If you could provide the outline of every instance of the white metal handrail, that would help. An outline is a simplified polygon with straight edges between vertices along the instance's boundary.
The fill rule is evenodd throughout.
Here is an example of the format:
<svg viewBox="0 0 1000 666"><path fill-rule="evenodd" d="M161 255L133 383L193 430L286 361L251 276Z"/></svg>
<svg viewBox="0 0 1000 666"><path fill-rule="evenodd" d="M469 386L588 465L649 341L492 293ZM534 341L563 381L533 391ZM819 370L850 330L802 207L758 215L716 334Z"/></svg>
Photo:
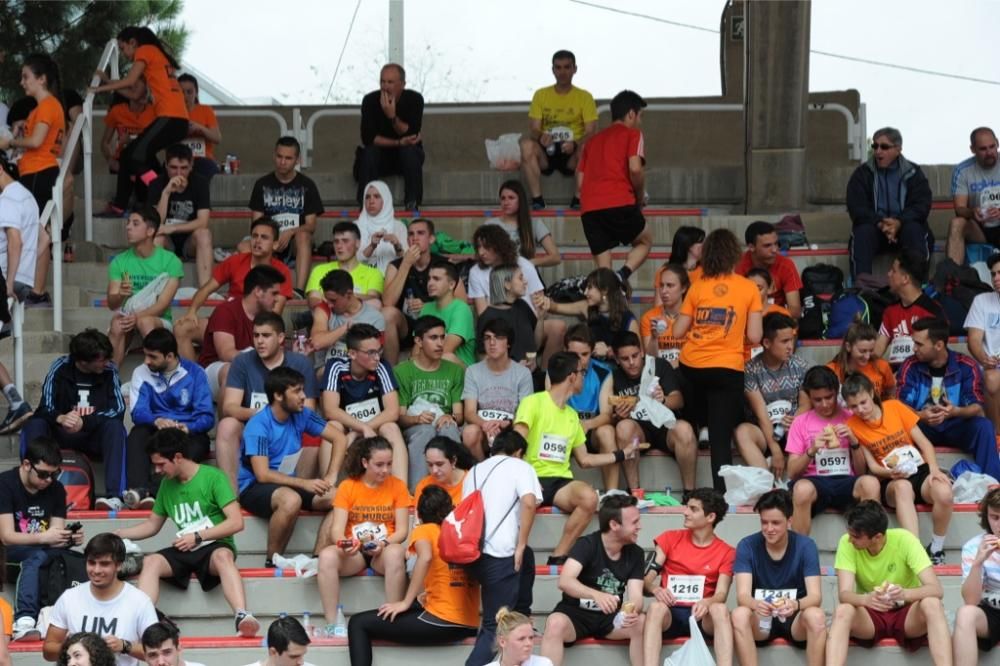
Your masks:
<svg viewBox="0 0 1000 666"><path fill-rule="evenodd" d="M858 121L847 107L841 104L832 102L809 103L808 108L814 111L827 111L839 113L844 116L847 123L849 159L861 161L864 155L864 137L863 119ZM357 117L360 111L357 106L348 108L322 109L314 112L310 115L301 135L296 131L296 136L302 145L302 167L307 168L311 165L316 123L322 118L331 117ZM512 112L528 113L529 106L525 104L508 104L510 105L460 106L431 106L424 109L424 115L465 114L478 114ZM745 109L742 104L707 103L651 103L646 107L647 111L684 112L741 112ZM610 111L609 104L600 104L597 113L605 113Z"/></svg>

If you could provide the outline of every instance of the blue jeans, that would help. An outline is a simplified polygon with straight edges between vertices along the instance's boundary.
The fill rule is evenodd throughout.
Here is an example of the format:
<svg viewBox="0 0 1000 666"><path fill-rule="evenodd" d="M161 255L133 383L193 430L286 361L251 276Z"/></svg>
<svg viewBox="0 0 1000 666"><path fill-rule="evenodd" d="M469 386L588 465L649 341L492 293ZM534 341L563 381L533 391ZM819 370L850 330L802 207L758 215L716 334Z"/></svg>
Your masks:
<svg viewBox="0 0 1000 666"><path fill-rule="evenodd" d="M919 427L933 445L952 446L973 454L975 463L987 474L1000 481L1000 456L998 456L996 438L991 420L985 417L979 416L968 418L953 418L947 419L936 427L920 422Z"/></svg>
<svg viewBox="0 0 1000 666"><path fill-rule="evenodd" d="M24 617L29 617L36 621L40 608L40 569L47 563L55 549L51 549L45 546L7 546L6 551L6 560L11 563L20 563L20 571L17 582L15 597L15 620Z"/></svg>
<svg viewBox="0 0 1000 666"><path fill-rule="evenodd" d="M468 566L470 575L481 584L482 621L473 650L466 662L466 666L483 666L493 660L497 624L495 617L498 610L504 606L530 616L532 600L532 589L535 577L535 565L534 554L530 547L526 546L520 571L514 571L513 556L501 558L494 557L484 554L474 563Z"/></svg>
<svg viewBox="0 0 1000 666"><path fill-rule="evenodd" d="M60 427L50 427L49 422L41 418L31 418L22 427L20 438L21 457L24 457L28 442L40 437L53 437L60 447L79 451L89 455L100 455L104 463L106 488L104 497L121 497L126 488L126 432L122 420L108 419L92 431L86 432L68 433Z"/></svg>

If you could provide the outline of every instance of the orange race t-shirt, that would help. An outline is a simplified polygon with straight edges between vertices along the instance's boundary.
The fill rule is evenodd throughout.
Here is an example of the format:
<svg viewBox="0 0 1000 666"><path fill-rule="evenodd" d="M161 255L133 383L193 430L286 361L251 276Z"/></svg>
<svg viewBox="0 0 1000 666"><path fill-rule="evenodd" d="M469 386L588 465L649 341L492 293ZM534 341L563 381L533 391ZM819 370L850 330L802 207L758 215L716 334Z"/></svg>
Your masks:
<svg viewBox="0 0 1000 666"><path fill-rule="evenodd" d="M666 557L661 574L661 586L670 589L670 576L699 577L704 576L701 599L714 596L721 574L732 578L736 553L735 549L716 535L710 544L704 547L694 544L691 531L687 529L667 530L654 539L654 544L662 550ZM678 601L679 605L693 605L693 601Z"/></svg>
<svg viewBox="0 0 1000 666"><path fill-rule="evenodd" d="M690 367L699 368L719 367L740 371L744 370L744 345L748 314L762 310L760 294L755 284L743 276L729 274L724 276L704 277L691 286L679 312L693 318L687 341L681 349L680 362Z"/></svg>
<svg viewBox="0 0 1000 666"><path fill-rule="evenodd" d="M348 520L345 533L349 538L354 526L366 522L386 525L387 535L392 535L396 529L395 520L395 510L401 508L408 508L412 506L412 500L404 482L390 475L380 486L373 488L367 486L362 479L345 479L338 487L332 506L348 511Z"/></svg>
<svg viewBox="0 0 1000 666"><path fill-rule="evenodd" d="M152 105L146 104L141 112L133 112L128 103L120 103L112 106L105 117L105 125L115 132L117 139L114 158L118 159L124 147L133 140L156 119L156 115Z"/></svg>
<svg viewBox="0 0 1000 666"><path fill-rule="evenodd" d="M880 421L873 423L866 422L856 415L852 415L846 424L852 431L860 443L870 451L878 464L882 465L885 457L896 448L913 444L910 432L917 426L919 419L918 415L906 405L898 400L893 399L882 402L882 417Z"/></svg>
<svg viewBox="0 0 1000 666"><path fill-rule="evenodd" d="M3 626L3 630L6 636L10 637L12 635L13 623L13 610L10 604L5 600L7 599L0 598L0 613L2 613Z"/></svg>
<svg viewBox="0 0 1000 666"><path fill-rule="evenodd" d="M424 582L426 597L423 604L425 610L436 617L448 622L476 628L479 624L480 592L478 583L469 577L464 566L450 564L441 558L438 546L441 525L434 523L426 523L416 526L413 530L409 552L416 554L414 543L422 540L430 542L432 550L432 558Z"/></svg>
<svg viewBox="0 0 1000 666"><path fill-rule="evenodd" d="M158 47L151 45L142 45L136 49L134 58L135 62L143 62L145 67L143 73L147 86L154 101L155 116L162 117L188 119L188 114L184 100L182 90L179 85L174 69Z"/></svg>
<svg viewBox="0 0 1000 666"><path fill-rule="evenodd" d="M896 380L889 363L884 358L873 358L858 370L871 381L874 387L876 394L882 398L886 398L893 393L896 386ZM827 365L837 376L841 383L845 380L845 373L839 363L835 359L830 361Z"/></svg>
<svg viewBox="0 0 1000 666"><path fill-rule="evenodd" d="M665 313L662 306L657 306L645 312L640 321L640 333L643 339L656 335L658 353L659 357L674 363L679 359L680 350L687 339L687 334L678 338L673 335L673 327L677 317Z"/></svg>
<svg viewBox="0 0 1000 666"><path fill-rule="evenodd" d="M201 104L197 104L189 111L189 119L208 128L213 129L218 127L218 121L213 109L209 106ZM214 150L215 144L207 140L204 136L188 136L183 142L192 148L193 156L196 158L214 159Z"/></svg>
<svg viewBox="0 0 1000 666"><path fill-rule="evenodd" d="M583 177L580 196L582 213L599 210L637 205L636 197L629 172L629 159L637 156L644 159L643 135L638 129L630 128L619 122L597 133L585 144L577 170Z"/></svg>
<svg viewBox="0 0 1000 666"><path fill-rule="evenodd" d="M61 153L65 131L65 117L62 105L54 95L49 95L32 110L27 119L25 129L25 137L32 137L37 124L43 123L48 126L47 132L40 146L36 148L26 149L18 164L21 175L30 175L59 165L57 159Z"/></svg>
<svg viewBox="0 0 1000 666"><path fill-rule="evenodd" d="M413 501L415 506L419 503L420 495L427 486L434 485L441 487L450 495L453 505L456 506L462 501L462 487L465 476L464 473L462 477L455 485L445 485L437 482L432 475L428 475L421 479L416 486L413 496Z"/></svg>

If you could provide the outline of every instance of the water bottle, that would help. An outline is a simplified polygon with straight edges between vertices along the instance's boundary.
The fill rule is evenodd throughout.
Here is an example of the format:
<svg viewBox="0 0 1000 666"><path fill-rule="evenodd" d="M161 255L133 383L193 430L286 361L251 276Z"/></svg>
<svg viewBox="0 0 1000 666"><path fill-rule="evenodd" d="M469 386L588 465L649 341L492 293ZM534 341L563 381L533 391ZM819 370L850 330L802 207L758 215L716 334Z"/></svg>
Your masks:
<svg viewBox="0 0 1000 666"><path fill-rule="evenodd" d="M336 622L334 628L334 638L347 638L347 625L343 609L343 605L339 604L337 608Z"/></svg>
<svg viewBox="0 0 1000 666"><path fill-rule="evenodd" d="M620 610L615 616L613 620L613 625L614 629L619 629L623 626L624 620L624 613Z"/></svg>
<svg viewBox="0 0 1000 666"><path fill-rule="evenodd" d="M304 611L302 614L302 626L305 631L307 636L313 637L315 633L311 623L311 615L309 611Z"/></svg>
<svg viewBox="0 0 1000 666"><path fill-rule="evenodd" d="M411 306L410 303L414 293L412 288L407 288L406 293L404 304L404 311L406 315L412 316Z"/></svg>
<svg viewBox="0 0 1000 666"><path fill-rule="evenodd" d="M766 633L770 633L772 627L773 619L770 614L763 617L759 617L759 628L761 632ZM764 600L768 603L771 603L771 599L770 597Z"/></svg>

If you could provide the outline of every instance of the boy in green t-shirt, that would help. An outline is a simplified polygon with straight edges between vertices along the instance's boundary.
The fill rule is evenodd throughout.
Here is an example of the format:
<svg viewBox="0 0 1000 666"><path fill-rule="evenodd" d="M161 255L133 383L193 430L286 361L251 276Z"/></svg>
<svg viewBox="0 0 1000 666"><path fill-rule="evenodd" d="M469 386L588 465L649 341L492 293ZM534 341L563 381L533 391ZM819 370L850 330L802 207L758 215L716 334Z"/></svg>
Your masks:
<svg viewBox="0 0 1000 666"><path fill-rule="evenodd" d="M926 551L916 536L904 529L888 529L888 517L880 503L866 499L846 512L847 531L838 544L835 561L840 602L834 614L827 643L827 665L834 666L846 665L849 639L855 638L876 643L884 638L893 638L900 644L926 636L933 664L951 663L951 641L942 601L943 591Z"/></svg>
<svg viewBox="0 0 1000 666"><path fill-rule="evenodd" d="M212 466L201 465L190 459L188 434L177 428L166 428L156 432L147 443L147 452L157 473L163 475L152 512L143 523L115 531L119 537L136 540L147 539L158 534L169 516L179 530L171 546L144 558L138 586L155 604L158 598L160 578L166 579L181 589L187 589L191 575L195 574L206 592L221 584L225 598L234 611L236 631L243 637L254 637L260 629L259 623L246 608L246 596L240 574L235 562L236 552L233 535L243 530L243 520L239 504L225 473Z"/></svg>
<svg viewBox="0 0 1000 666"><path fill-rule="evenodd" d="M453 264L445 260L441 260L432 264L429 270L427 287L428 295L435 300L424 305L420 314L434 316L444 322L446 330L444 349L444 359L460 365L463 369L475 363L475 327L472 311L466 302L455 299L454 290L459 281L458 271Z"/></svg>
<svg viewBox="0 0 1000 666"><path fill-rule="evenodd" d="M424 450L428 442L437 435L442 435L461 443L460 428L463 422L463 404L461 398L464 386L464 371L459 365L443 359L446 335L444 322L436 317L423 314L413 325L414 349L411 359L396 366L394 372L399 388L400 415L399 420L409 452L409 464L408 473L409 487L413 488L428 472L424 456Z"/></svg>
<svg viewBox="0 0 1000 666"><path fill-rule="evenodd" d="M561 511L570 514L564 525L562 536L548 560L549 565L564 565L570 549L586 528L598 505L597 493L587 482L574 480L570 464L571 456L581 467L588 468L620 463L638 456L638 443L631 444L625 449L609 453L591 454L586 450L585 437L577 412L567 404L568 400L582 389L586 368L581 368L581 358L573 352L558 352L550 358L548 366L549 389L529 396L520 403L514 421L514 429L526 439L528 446L524 459L536 470L543 492L542 506L555 506Z"/></svg>
<svg viewBox="0 0 1000 666"><path fill-rule="evenodd" d="M171 303L184 273L180 259L175 254L155 245L154 241L160 225L160 216L154 209L145 209L130 214L125 224L125 232L130 248L114 258L109 267L109 282L107 290L107 306L113 313L109 333L113 349L113 361L120 366L124 359L131 336L137 332L141 339L157 328L172 328ZM131 299L164 273L168 279L155 298Z"/></svg>

